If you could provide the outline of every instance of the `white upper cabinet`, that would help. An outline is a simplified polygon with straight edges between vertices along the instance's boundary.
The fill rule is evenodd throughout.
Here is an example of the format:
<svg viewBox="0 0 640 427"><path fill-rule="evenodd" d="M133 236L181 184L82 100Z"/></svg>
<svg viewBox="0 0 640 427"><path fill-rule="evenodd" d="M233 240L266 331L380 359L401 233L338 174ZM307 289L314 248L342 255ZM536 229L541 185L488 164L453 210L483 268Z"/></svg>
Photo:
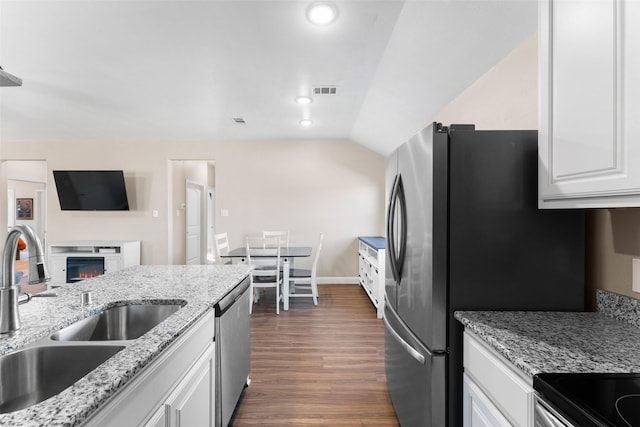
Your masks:
<svg viewBox="0 0 640 427"><path fill-rule="evenodd" d="M539 135L540 175L539 190L541 208L570 208L640 206L640 24L640 3L636 0L544 0L539 3Z"/></svg>

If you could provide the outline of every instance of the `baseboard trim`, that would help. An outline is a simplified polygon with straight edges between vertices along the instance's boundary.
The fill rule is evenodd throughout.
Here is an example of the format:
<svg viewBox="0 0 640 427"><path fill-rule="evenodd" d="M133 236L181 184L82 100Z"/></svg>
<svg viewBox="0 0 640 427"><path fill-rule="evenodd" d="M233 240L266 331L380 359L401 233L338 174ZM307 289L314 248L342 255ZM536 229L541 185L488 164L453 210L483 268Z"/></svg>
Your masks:
<svg viewBox="0 0 640 427"><path fill-rule="evenodd" d="M356 275L355 277L317 277L317 283L320 284L359 284L359 279Z"/></svg>

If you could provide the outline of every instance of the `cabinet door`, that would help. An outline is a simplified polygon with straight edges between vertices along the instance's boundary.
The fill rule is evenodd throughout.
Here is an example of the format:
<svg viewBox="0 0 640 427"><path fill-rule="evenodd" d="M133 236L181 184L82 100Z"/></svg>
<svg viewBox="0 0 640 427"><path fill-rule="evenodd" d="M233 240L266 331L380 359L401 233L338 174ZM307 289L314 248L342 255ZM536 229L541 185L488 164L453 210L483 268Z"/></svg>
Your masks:
<svg viewBox="0 0 640 427"><path fill-rule="evenodd" d="M640 159L640 132L636 118L639 111L640 95L638 91L638 64L639 32L632 23L638 19L636 2L617 0L550 0L540 2L539 37L539 100L540 208L640 206L640 170L637 166Z"/></svg>
<svg viewBox="0 0 640 427"><path fill-rule="evenodd" d="M534 394L532 380L512 364L469 332L465 330L463 338L463 361L465 375L477 385L492 405L498 408L505 418L512 421L514 425L525 427L533 426L533 410Z"/></svg>
<svg viewBox="0 0 640 427"><path fill-rule="evenodd" d="M540 181L540 207L549 208L640 206L640 126L637 119L640 109L640 63L638 50L640 46L640 31L635 24L640 18L637 0L549 0L540 2L539 45L540 110L539 115Z"/></svg>
<svg viewBox="0 0 640 427"><path fill-rule="evenodd" d="M168 399L166 403L169 407L170 417L168 426L174 427L197 426L208 426L212 427L214 423L213 415L214 411L214 361L213 344L211 344L182 381L176 388L172 396Z"/></svg>
<svg viewBox="0 0 640 427"><path fill-rule="evenodd" d="M114 272L120 270L122 267L122 263L120 257L121 256L108 256L106 257L105 258L105 273Z"/></svg>
<svg viewBox="0 0 640 427"><path fill-rule="evenodd" d="M213 395L212 394L212 381L211 377L213 372L210 362L198 374L193 380L191 386L186 392L182 400L175 405L176 416L177 420L177 426L212 426L211 409Z"/></svg>
<svg viewBox="0 0 640 427"><path fill-rule="evenodd" d="M49 265L49 269L51 277L51 283L58 283L62 284L66 283L66 256L50 256Z"/></svg>
<svg viewBox="0 0 640 427"><path fill-rule="evenodd" d="M361 285L365 285L366 277L366 261L364 257L360 252L359 255L359 280Z"/></svg>
<svg viewBox="0 0 640 427"><path fill-rule="evenodd" d="M473 381L465 375L463 375L463 427L511 427L511 425L495 406Z"/></svg>
<svg viewBox="0 0 640 427"><path fill-rule="evenodd" d="M167 427L166 405L162 405L150 419L145 423L144 422L144 427Z"/></svg>
<svg viewBox="0 0 640 427"><path fill-rule="evenodd" d="M378 268L374 266L372 266L370 271L369 284L372 296L375 299L376 307L380 300L380 296L378 292L379 275Z"/></svg>

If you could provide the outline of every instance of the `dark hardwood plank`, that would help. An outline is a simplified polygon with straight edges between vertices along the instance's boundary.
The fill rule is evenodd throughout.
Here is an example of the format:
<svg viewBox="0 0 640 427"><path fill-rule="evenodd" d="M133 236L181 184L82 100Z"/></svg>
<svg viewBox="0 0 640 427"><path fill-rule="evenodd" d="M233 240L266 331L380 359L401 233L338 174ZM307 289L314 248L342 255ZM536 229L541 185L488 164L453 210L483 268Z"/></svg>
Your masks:
<svg viewBox="0 0 640 427"><path fill-rule="evenodd" d="M384 323L375 317L375 309L359 285L319 285L319 305L315 308L310 299L292 299L289 311L276 316L273 291L269 290L254 307L252 318L252 352L251 385L245 389L230 425L235 427L250 426L355 426L390 427L398 424L388 393L384 371Z"/></svg>

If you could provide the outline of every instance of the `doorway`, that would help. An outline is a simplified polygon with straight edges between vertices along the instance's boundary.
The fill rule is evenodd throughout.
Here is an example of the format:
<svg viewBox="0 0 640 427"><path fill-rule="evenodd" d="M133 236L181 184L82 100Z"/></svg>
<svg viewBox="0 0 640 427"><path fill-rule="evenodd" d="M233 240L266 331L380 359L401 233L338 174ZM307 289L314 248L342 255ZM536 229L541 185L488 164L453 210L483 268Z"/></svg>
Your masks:
<svg viewBox="0 0 640 427"><path fill-rule="evenodd" d="M5 161L1 163L5 171L7 190L7 229L17 224L25 224L31 227L44 245L46 238L46 174L47 168L46 161ZM19 205L28 206L30 211L25 212L18 209Z"/></svg>
<svg viewBox="0 0 640 427"><path fill-rule="evenodd" d="M47 224L46 220L47 210L47 162L43 160L6 160L1 162L2 176L4 178L3 187L6 191L7 209L3 215L6 227L1 236L5 236L9 229L17 224L24 224L31 227L42 243L42 247L46 249L47 239ZM23 273L19 284L25 284L28 280L27 256L30 248L28 247L17 254L19 258L16 263L16 271Z"/></svg>
<svg viewBox="0 0 640 427"><path fill-rule="evenodd" d="M186 265L197 265L205 263L204 255L206 252L204 245L206 241L206 225L204 196L205 192L204 186L195 182L186 180L186 204L185 211L186 225L185 229L186 233Z"/></svg>
<svg viewBox="0 0 640 427"><path fill-rule="evenodd" d="M211 263L215 262L215 258L216 254L214 238L215 232L215 192L213 187L207 187L207 231L206 235L207 245L207 262Z"/></svg>
<svg viewBox="0 0 640 427"><path fill-rule="evenodd" d="M215 184L215 160L168 160L168 174L169 196L168 201L169 235L168 246L170 263L175 265L184 264L204 264L210 262L209 253L213 248L213 235L215 231L215 210L214 206Z"/></svg>

